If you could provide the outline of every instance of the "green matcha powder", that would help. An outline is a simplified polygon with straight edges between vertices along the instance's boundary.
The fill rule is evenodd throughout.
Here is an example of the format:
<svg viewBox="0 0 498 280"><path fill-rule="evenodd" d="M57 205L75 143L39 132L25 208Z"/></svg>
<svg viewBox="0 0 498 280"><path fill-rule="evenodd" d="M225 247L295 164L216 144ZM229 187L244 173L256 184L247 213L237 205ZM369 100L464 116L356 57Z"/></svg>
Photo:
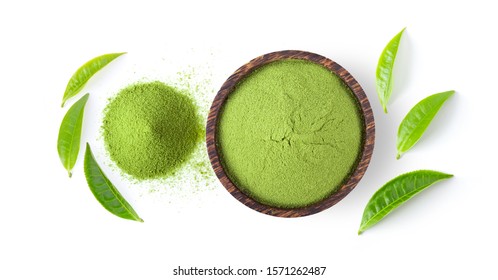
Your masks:
<svg viewBox="0 0 498 280"><path fill-rule="evenodd" d="M137 179L151 179L169 176L181 167L190 157L198 142L203 139L204 131L197 109L192 99L176 89L160 82L133 84L123 89L110 101L105 110L105 116L103 122L103 136L106 148L115 164L126 173Z"/></svg>
<svg viewBox="0 0 498 280"><path fill-rule="evenodd" d="M328 197L346 180L357 165L363 140L363 123L357 102L351 91L340 78L321 65L302 60L284 60L267 64L255 71L239 84L229 96L222 109L218 126L217 143L222 159L222 163L230 178L241 190L263 204L283 208L296 208L311 205Z"/></svg>

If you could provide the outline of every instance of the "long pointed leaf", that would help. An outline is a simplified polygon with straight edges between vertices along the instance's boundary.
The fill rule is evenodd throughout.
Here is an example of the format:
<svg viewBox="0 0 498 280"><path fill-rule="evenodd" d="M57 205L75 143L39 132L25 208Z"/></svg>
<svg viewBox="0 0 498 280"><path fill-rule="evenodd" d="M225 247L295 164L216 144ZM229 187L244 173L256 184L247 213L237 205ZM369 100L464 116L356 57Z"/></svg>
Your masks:
<svg viewBox="0 0 498 280"><path fill-rule="evenodd" d="M430 96L417 103L407 114L400 124L397 137L397 159L399 159L403 153L407 151L418 142L429 125L447 99L454 94L454 91L445 91L447 92L438 93Z"/></svg>
<svg viewBox="0 0 498 280"><path fill-rule="evenodd" d="M96 199L98 200L103 207L113 214L121 218L143 222L143 221L128 202L123 197L120 193L104 174L95 159L88 143L87 142L86 149L84 167L86 179L89 186Z"/></svg>
<svg viewBox="0 0 498 280"><path fill-rule="evenodd" d="M383 51L379 59L376 72L376 83L377 91L381 105L382 105L385 113L387 113L387 105L389 100L391 96L393 84L393 70L396 57L398 51L399 43L405 28L398 33L398 34L394 36L386 46Z"/></svg>
<svg viewBox="0 0 498 280"><path fill-rule="evenodd" d="M80 92L83 87L93 75L115 59L125 53L110 53L112 54L107 54L96 57L82 65L73 75L70 79L67 85L65 92L63 96L62 103L61 107L63 107L66 101Z"/></svg>
<svg viewBox="0 0 498 280"><path fill-rule="evenodd" d="M57 149L61 162L68 172L70 178L72 175L71 171L75 164L79 153L82 125L85 106L89 97L88 92L69 109L64 117L59 130Z"/></svg>
<svg viewBox="0 0 498 280"><path fill-rule="evenodd" d="M453 177L452 175L430 170L419 170L400 175L388 182L375 193L366 205L358 233L358 235L374 225L403 203L436 182Z"/></svg>

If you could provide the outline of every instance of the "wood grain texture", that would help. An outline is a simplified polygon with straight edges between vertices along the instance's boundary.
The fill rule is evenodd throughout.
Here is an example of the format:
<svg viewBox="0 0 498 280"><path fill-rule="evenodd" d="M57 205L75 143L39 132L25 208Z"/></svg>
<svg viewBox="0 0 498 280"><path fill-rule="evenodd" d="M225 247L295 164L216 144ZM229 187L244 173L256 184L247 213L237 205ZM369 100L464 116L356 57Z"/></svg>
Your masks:
<svg viewBox="0 0 498 280"><path fill-rule="evenodd" d="M329 208L337 203L350 193L362 178L369 164L373 151L375 139L375 125L373 113L368 99L360 85L353 77L350 73L341 66L328 58L313 53L293 50L286 50L266 54L252 60L235 71L224 83L214 99L208 117L206 129L206 144L212 168L222 184L232 196L248 207L265 214L281 217L298 217L305 216L317 213ZM256 69L264 65L282 59L301 59L310 61L322 65L341 78L353 92L357 100L363 116L364 126L364 141L363 146L357 167L341 187L329 197L312 205L300 208L286 209L269 206L256 201L238 189L236 185L230 180L222 166L218 149L216 136L217 126L220 114L220 110L228 95L232 92L240 81Z"/></svg>

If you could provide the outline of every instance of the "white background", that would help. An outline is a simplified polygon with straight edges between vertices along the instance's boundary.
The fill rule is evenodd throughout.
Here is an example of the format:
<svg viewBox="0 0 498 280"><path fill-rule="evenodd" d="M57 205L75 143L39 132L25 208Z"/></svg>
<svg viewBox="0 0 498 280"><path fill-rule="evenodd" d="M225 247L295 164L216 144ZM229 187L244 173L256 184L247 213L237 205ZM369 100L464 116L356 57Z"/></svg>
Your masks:
<svg viewBox="0 0 498 280"><path fill-rule="evenodd" d="M237 279L498 279L496 265L498 246L497 235L496 133L497 25L496 10L489 1L413 1L409 3L398 1L247 1L242 3L209 1L183 1L173 4L148 1L5 1L0 4L0 214L0 279L180 279L172 276L172 268L224 266L264 269L269 266L327 266L326 275L321 277L231 277ZM120 219L106 212L92 196L84 179L81 160L77 163L73 178L68 179L56 153L56 141L60 122L67 108L61 109L60 102L68 79L82 63L100 54L124 51L129 52L97 75L84 91L101 92L111 82L123 86L130 82L121 77L145 78L139 69L153 67L150 73L160 73L161 61L186 56L188 49L196 54L209 53L198 60L211 64L213 89L217 90L231 73L248 60L265 53L285 49L307 50L329 57L345 67L360 83L369 97L376 119L376 146L369 170L354 191L337 205L321 213L306 218L284 219L259 214L236 201L217 183L214 188L180 199L150 194L131 185L117 185L144 220L143 224ZM356 234L364 207L371 195L388 180L402 173L418 169L433 169L455 174L454 178L429 188L361 236ZM413 105L430 94L455 89L457 93L446 103L420 142L399 161L395 160L395 140L398 123ZM394 91L387 116L382 112L375 90L375 69L378 57L386 43L406 25L406 31L400 47ZM85 119L88 126L95 126L101 113L92 107L106 98L93 93ZM230 277L203 277L181 279L225 279ZM96 141L90 133L83 132L89 142ZM189 207L180 207L176 201L183 201Z"/></svg>

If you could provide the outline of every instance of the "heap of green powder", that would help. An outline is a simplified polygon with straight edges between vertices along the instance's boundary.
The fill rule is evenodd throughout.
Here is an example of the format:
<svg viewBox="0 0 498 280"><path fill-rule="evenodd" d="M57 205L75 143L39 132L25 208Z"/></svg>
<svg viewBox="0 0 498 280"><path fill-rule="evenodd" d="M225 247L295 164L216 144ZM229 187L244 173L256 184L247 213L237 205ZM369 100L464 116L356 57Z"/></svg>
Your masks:
<svg viewBox="0 0 498 280"><path fill-rule="evenodd" d="M217 144L222 157L222 163L230 179L245 193L263 204L284 208L295 208L307 206L320 201L331 195L346 180L357 165L363 139L363 123L357 102L351 91L340 78L321 65L302 60L284 60L268 64L255 71L242 81L230 95L223 106L218 125Z"/></svg>
<svg viewBox="0 0 498 280"><path fill-rule="evenodd" d="M203 128L194 103L188 96L172 87L160 82L133 84L123 89L110 101L105 110L105 116L103 122L103 135L106 148L115 164L126 173L138 179L150 179L168 176L188 160L196 145L203 137Z"/></svg>

